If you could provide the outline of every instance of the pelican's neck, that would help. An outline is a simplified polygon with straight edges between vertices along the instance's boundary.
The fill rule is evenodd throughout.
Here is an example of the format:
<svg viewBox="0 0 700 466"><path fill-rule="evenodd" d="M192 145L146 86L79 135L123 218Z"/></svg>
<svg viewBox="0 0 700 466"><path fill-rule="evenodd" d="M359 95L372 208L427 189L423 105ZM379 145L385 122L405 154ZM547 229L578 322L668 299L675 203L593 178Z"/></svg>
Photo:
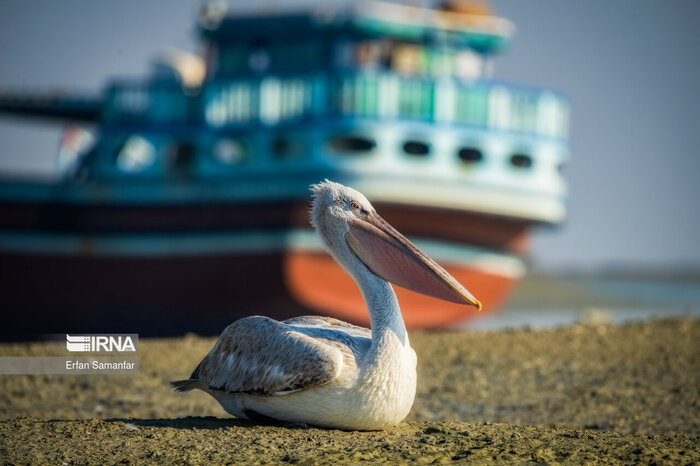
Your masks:
<svg viewBox="0 0 700 466"><path fill-rule="evenodd" d="M350 271L361 291L369 312L372 332L372 346L378 346L388 334L393 333L402 345L409 345L405 326L396 295L390 284L370 271L362 264L356 264L360 267L354 267Z"/></svg>
<svg viewBox="0 0 700 466"><path fill-rule="evenodd" d="M335 259L354 279L361 291L369 312L372 332L372 347L375 348L386 340L385 336L395 334L394 340L405 346L409 345L404 323L396 296L390 284L370 270L350 249L343 234L337 234L338 227L334 225L321 215L314 213L314 225L325 243L328 250Z"/></svg>

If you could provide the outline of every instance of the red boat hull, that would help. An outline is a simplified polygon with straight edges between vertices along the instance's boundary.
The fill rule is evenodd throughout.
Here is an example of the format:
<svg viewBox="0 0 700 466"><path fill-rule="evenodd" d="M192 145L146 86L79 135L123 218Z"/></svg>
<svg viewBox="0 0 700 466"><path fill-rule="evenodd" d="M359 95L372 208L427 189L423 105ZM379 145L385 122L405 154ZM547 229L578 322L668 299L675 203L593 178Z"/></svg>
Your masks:
<svg viewBox="0 0 700 466"><path fill-rule="evenodd" d="M248 247L247 243L229 249L229 238L245 232L254 240L271 232L302 231L305 237L314 238L308 227L307 201L278 205L253 206L167 207L120 207L108 215L94 207L64 206L60 216L44 207L14 206L13 215L1 216L0 253L0 293L5 311L2 338L21 338L30 334L73 332L135 332L147 335L173 335L191 331L204 334L218 334L227 324L245 315L261 314L280 319L316 312L362 325L369 325L368 314L355 283L320 246L310 248L284 244L277 247ZM376 210L410 238L421 238L454 248L474 247L488 255L502 255L516 260L527 248L527 222L454 211L405 206L379 205ZM518 276L480 266L480 262L453 258L450 254L436 259L485 304L482 313L498 310ZM444 302L396 288L406 324L411 328L431 328L457 324L479 315L474 308ZM158 250L164 244L171 244L167 250Z"/></svg>
<svg viewBox="0 0 700 466"><path fill-rule="evenodd" d="M362 295L350 276L339 267L330 256L316 253L291 253L285 262L287 286L295 300L315 311L364 326L369 326L369 318ZM408 328L429 328L449 326L464 322L477 315L477 311L472 307L441 301L398 287L394 287L401 307L405 323ZM484 306L482 313L490 313L498 309L506 298L515 281L513 278L458 264L443 263L444 268L481 300Z"/></svg>

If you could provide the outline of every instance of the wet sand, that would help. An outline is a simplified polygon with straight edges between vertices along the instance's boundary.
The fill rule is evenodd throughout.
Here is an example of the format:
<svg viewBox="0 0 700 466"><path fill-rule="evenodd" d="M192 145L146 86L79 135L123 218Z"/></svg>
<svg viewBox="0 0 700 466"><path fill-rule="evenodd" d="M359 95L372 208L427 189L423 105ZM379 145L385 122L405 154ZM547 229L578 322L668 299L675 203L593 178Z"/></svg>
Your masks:
<svg viewBox="0 0 700 466"><path fill-rule="evenodd" d="M0 461L13 463L226 462L307 464L362 461L425 462L498 460L512 462L579 462L596 461L690 464L700 462L700 320L678 319L621 325L579 325L561 329L484 332L462 331L411 333L411 340L419 359L419 382L416 402L407 421L387 432L344 432L335 430L290 428L254 424L231 418L205 393L174 394L166 382L185 377L213 344L214 339L195 337L140 341L138 375L87 376L0 376ZM0 344L0 355L46 355L46 344Z"/></svg>

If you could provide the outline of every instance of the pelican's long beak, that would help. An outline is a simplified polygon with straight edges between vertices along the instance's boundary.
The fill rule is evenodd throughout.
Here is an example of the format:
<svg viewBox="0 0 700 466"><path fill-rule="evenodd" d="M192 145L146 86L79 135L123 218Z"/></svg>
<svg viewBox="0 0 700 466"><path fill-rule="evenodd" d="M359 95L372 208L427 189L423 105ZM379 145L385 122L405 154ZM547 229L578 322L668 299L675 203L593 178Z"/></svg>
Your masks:
<svg viewBox="0 0 700 466"><path fill-rule="evenodd" d="M481 310L482 304L452 276L376 213L369 213L365 219L353 218L348 219L349 229L345 237L350 248L367 267L378 276L401 287L423 294L455 303L471 305Z"/></svg>

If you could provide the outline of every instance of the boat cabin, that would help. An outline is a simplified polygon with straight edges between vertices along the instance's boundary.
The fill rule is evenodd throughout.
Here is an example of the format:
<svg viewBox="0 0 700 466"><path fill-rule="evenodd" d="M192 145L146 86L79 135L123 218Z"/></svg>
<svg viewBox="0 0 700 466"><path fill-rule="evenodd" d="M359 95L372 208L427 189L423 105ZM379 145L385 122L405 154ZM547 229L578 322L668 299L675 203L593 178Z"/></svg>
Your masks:
<svg viewBox="0 0 700 466"><path fill-rule="evenodd" d="M160 181L219 180L272 173L332 173L338 171L368 175L423 177L460 182L478 181L496 186L563 194L564 186L559 172L568 157L568 102L554 91L508 84L490 79L492 57L507 48L515 27L473 2L448 2L436 9L370 1L331 8L323 5L300 13L231 14L206 3L200 15L199 29L205 52L201 83L159 75L146 82L116 81L108 88L102 109L102 123L95 147L70 174L81 179L120 180L126 178Z"/></svg>

